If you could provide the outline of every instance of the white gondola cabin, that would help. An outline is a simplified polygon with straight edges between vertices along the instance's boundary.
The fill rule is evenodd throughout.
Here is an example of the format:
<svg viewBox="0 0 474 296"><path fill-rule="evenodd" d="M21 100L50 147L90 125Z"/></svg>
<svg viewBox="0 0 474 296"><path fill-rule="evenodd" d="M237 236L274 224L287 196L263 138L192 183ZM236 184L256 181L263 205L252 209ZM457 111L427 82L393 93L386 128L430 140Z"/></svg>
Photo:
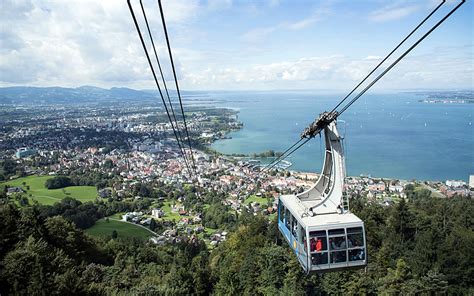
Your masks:
<svg viewBox="0 0 474 296"><path fill-rule="evenodd" d="M336 127L336 123L332 122L324 128L324 135L326 147L325 158L322 172L317 182L308 190L302 193L294 195L284 195L279 197L278 216L278 226L281 233L295 253L301 265L307 273L342 270L351 268L364 267L367 263L366 242L364 225L363 221L349 211L348 206L348 201L344 200L343 191L345 172L344 155L341 140Z"/></svg>

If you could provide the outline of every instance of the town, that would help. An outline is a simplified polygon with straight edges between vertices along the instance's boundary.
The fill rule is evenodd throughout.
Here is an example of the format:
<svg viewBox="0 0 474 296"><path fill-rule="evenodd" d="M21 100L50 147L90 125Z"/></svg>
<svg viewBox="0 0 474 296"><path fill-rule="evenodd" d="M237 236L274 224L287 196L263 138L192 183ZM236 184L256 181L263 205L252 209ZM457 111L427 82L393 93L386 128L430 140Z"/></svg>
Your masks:
<svg viewBox="0 0 474 296"><path fill-rule="evenodd" d="M223 155L208 148L208 144L242 127L236 111L222 108L188 108L188 125L192 135L194 150L184 149L188 159L194 158L196 175L190 174L182 157L177 143L172 136L172 127L166 120L162 110L153 106L121 108L90 106L78 108L66 108L62 105L49 105L37 107L26 106L16 106L14 111L23 113L21 121L16 117L6 118L3 125L0 142L4 167L1 177L7 186L6 197L28 204L42 201L29 191L27 182L19 186L10 185L15 179L30 176L43 176L48 179L66 176L73 180L71 185L88 185L96 188L85 201L125 201L140 202L143 206L137 211L117 213L118 221L136 224L149 230L152 235L148 241L160 244L199 237L213 247L226 239L228 227L221 221L214 221L209 212L212 203L218 203L230 217L244 213L261 214L271 219L276 216L279 195L283 193L298 193L308 188L317 180L318 174L279 169L260 174L260 155L247 156L243 155L233 156ZM463 181L447 180L443 182L387 179L360 176L346 178L345 194L353 198L363 197L372 202L387 206L407 197L407 190L424 190L435 197L470 196L474 180L472 175L469 186ZM210 201L202 196L211 193L220 199ZM57 202L67 195L63 194L48 202ZM276 154L271 151L260 154L265 157Z"/></svg>

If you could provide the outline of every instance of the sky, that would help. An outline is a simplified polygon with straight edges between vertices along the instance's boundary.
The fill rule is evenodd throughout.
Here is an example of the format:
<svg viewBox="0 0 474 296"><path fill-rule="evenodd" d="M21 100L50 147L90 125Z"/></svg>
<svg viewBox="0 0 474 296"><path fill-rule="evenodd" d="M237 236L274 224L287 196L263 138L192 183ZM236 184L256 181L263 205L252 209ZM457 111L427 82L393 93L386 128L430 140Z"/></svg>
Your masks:
<svg viewBox="0 0 474 296"><path fill-rule="evenodd" d="M432 0L364 0L346 1L326 0L322 1L296 0L291 1L267 0L244 1L224 0L162 0L181 90L277 90L286 89L335 90L350 90L441 1ZM85 85L104 87L129 87L139 89L150 89L156 86L125 0L68 0L58 1L20 0L1 0L0 8L0 86L55 86L74 87ZM469 0L376 85L377 90L424 89L473 89L473 3ZM156 0L143 0L168 85L172 85L172 76ZM411 44L441 18L460 1L448 1L411 40ZM131 0L143 33L147 37L138 0ZM402 47L400 54L410 45Z"/></svg>

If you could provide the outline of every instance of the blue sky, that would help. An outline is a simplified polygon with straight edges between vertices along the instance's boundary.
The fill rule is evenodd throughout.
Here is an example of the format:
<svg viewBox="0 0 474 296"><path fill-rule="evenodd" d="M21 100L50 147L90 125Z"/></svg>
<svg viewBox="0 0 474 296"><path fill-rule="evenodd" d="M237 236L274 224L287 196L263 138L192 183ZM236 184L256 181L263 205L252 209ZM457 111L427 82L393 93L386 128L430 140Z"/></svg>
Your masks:
<svg viewBox="0 0 474 296"><path fill-rule="evenodd" d="M407 33L437 5L440 1L371 1L230 1L164 0L164 7L182 89L272 90L277 89L324 89L348 90L368 73ZM122 86L137 88L153 88L153 81L125 1L6 1L1 4L0 34L1 38L0 85L77 86L87 84L105 87ZM449 19L377 85L379 90L428 88L436 89L473 88L473 1L468 1ZM160 56L164 63L168 62L158 18L156 1L144 0L156 39ZM456 5L457 1L448 1L424 28L422 32ZM140 19L138 1L132 0L137 14ZM166 66L167 78L171 75Z"/></svg>

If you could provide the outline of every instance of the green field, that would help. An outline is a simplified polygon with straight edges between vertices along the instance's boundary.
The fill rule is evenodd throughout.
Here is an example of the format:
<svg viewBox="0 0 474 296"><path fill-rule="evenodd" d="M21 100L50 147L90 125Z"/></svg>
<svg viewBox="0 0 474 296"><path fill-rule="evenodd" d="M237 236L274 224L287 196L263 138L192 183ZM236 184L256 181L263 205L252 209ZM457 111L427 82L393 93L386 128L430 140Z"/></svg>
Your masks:
<svg viewBox="0 0 474 296"><path fill-rule="evenodd" d="M217 232L219 230L217 229L216 229L205 227L204 230L205 233L209 235L211 235Z"/></svg>
<svg viewBox="0 0 474 296"><path fill-rule="evenodd" d="M257 197L256 195L252 195L246 199L243 204L247 205L251 203L256 202L260 204L262 206L267 206L268 202L267 198L261 197Z"/></svg>
<svg viewBox="0 0 474 296"><path fill-rule="evenodd" d="M133 237L143 239L147 239L153 236L153 233L139 226L130 223L118 221L110 219L107 223L105 219L101 219L96 222L94 226L85 230L85 232L93 236L104 237L111 237L113 230L116 230L118 234L118 238Z"/></svg>
<svg viewBox="0 0 474 296"><path fill-rule="evenodd" d="M116 219L121 220L123 215L126 213L122 212L118 212L120 213L116 213L110 216L109 217L109 218L113 218Z"/></svg>
<svg viewBox="0 0 474 296"><path fill-rule="evenodd" d="M72 186L59 189L47 189L45 186L45 181L53 177L51 176L29 176L2 183L0 183L0 187L7 185L15 187L21 187L25 190L27 190L26 194L27 197L33 200L37 200L41 204L51 205L66 197L71 197L81 201L82 202L95 200L97 196L97 189L93 186ZM24 181L27 185L22 185ZM29 191L26 186L30 186Z"/></svg>
<svg viewBox="0 0 474 296"><path fill-rule="evenodd" d="M160 219L164 220L169 221L173 220L178 221L182 219L183 218L189 218L189 216L187 215L180 216L178 212L172 212L171 209L171 202L167 201L165 203L164 201L162 208L161 208L165 214L165 216ZM179 202L175 205L180 206Z"/></svg>
<svg viewBox="0 0 474 296"><path fill-rule="evenodd" d="M429 190L431 191L431 195L432 197L441 198L445 198L447 197L438 191L426 185L427 184L419 183L415 188L415 192L424 189Z"/></svg>

